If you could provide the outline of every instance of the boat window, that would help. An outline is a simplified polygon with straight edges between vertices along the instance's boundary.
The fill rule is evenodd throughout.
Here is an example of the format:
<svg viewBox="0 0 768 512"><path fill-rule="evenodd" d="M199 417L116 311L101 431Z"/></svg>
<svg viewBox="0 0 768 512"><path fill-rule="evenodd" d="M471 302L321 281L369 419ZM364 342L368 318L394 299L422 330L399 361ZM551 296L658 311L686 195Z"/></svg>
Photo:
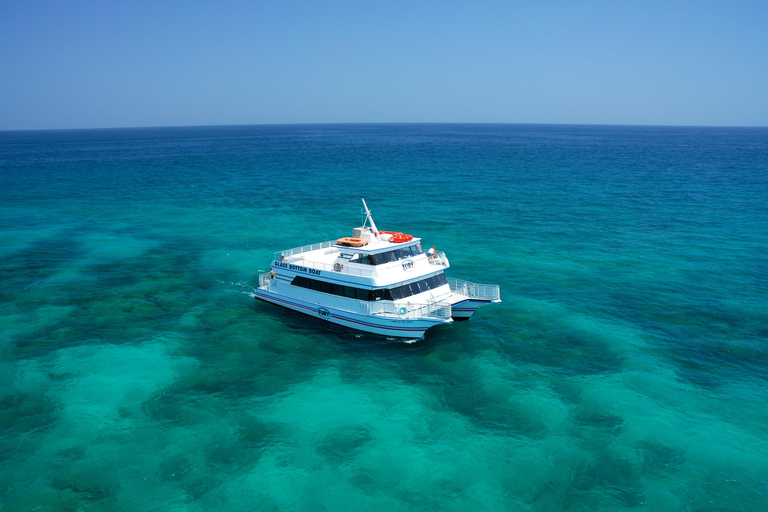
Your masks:
<svg viewBox="0 0 768 512"><path fill-rule="evenodd" d="M327 282L309 278L302 276L297 276L292 280L291 284L295 286L310 289L321 292L365 301L384 300L397 300L410 297L417 294L422 293L448 283L443 273L438 275L391 289L381 289L371 290Z"/></svg>
<svg viewBox="0 0 768 512"><path fill-rule="evenodd" d="M369 255L366 254L356 253L349 259L350 263L366 264L368 265L373 264Z"/></svg>
<svg viewBox="0 0 768 512"><path fill-rule="evenodd" d="M415 252L415 254L423 254L423 250L421 245L422 244L418 243L413 246L412 247Z"/></svg>

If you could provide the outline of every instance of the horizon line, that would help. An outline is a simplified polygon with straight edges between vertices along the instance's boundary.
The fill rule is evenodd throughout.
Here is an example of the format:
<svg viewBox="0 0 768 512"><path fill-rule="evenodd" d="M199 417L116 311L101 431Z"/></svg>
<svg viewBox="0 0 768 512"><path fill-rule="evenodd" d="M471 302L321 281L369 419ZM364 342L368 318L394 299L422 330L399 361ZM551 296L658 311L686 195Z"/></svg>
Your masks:
<svg viewBox="0 0 768 512"><path fill-rule="evenodd" d="M296 122L294 123L263 123L229 124L172 125L138 126L91 127L73 128L33 128L11 129L0 129L0 133L71 131L125 130L187 128L213 128L246 127L335 126L405 125L464 125L487 126L491 125L502 126L561 126L584 127L613 127L636 128L719 128L742 129L767 129L768 125L714 125L658 124L592 123L542 123L520 122Z"/></svg>

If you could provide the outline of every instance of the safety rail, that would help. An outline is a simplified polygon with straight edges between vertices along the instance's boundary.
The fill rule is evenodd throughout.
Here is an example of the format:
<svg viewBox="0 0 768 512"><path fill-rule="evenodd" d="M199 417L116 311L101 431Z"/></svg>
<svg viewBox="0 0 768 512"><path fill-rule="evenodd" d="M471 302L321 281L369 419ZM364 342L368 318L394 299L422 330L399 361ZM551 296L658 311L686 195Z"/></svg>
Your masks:
<svg viewBox="0 0 768 512"><path fill-rule="evenodd" d="M498 285L486 284L479 284L457 279L453 279L449 278L448 281L451 291L471 298L487 300L500 300L500 289Z"/></svg>
<svg viewBox="0 0 768 512"><path fill-rule="evenodd" d="M375 275L373 270L357 268L346 265L341 265L331 264L298 258L295 258L291 260L284 260L291 262L290 264L307 268L330 271L337 273L365 277L371 277Z"/></svg>
<svg viewBox="0 0 768 512"><path fill-rule="evenodd" d="M430 256L428 254L428 262L433 265L436 265L444 267L449 267L449 262L447 257L443 251L436 251L434 255Z"/></svg>
<svg viewBox="0 0 768 512"><path fill-rule="evenodd" d="M332 271L338 273L363 277L372 277L376 274L374 270L357 268L346 265L339 265L306 259L301 254L322 249L328 249L324 254L329 254L333 252L338 252L341 250L336 246L336 241L328 241L326 242L318 243L281 251L275 253L275 260L290 264L318 270Z"/></svg>
<svg viewBox="0 0 768 512"><path fill-rule="evenodd" d="M259 277L259 288L266 288L269 286L273 279L272 273L271 271L269 272L265 272L260 274Z"/></svg>
<svg viewBox="0 0 768 512"><path fill-rule="evenodd" d="M302 253L308 252L325 248L333 247L337 242L335 240L325 242L307 245L290 249L279 251L274 254L274 260L280 260L291 261L291 258Z"/></svg>
<svg viewBox="0 0 768 512"><path fill-rule="evenodd" d="M431 301L425 304L401 303L396 303L392 301L359 301L362 312L369 315L378 315L397 316L403 319L408 319L412 320L421 319L438 319L445 320L451 318L452 311L450 304L441 304Z"/></svg>

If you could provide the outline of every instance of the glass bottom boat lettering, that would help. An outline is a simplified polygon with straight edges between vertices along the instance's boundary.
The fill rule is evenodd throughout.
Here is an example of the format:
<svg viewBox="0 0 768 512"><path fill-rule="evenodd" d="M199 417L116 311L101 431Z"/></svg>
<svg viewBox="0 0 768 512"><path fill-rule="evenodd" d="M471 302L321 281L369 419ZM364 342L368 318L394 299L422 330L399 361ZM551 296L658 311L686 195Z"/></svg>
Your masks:
<svg viewBox="0 0 768 512"><path fill-rule="evenodd" d="M427 253L423 250L420 238L398 232L378 231L367 205L363 199L365 218L363 226L353 229L353 236L277 252L271 264L271 270L260 275L256 298L321 318L346 327L385 336L411 339L423 337L428 328L458 320L468 320L480 306L501 302L499 286L446 278L444 271L451 266L445 253L431 249Z"/></svg>

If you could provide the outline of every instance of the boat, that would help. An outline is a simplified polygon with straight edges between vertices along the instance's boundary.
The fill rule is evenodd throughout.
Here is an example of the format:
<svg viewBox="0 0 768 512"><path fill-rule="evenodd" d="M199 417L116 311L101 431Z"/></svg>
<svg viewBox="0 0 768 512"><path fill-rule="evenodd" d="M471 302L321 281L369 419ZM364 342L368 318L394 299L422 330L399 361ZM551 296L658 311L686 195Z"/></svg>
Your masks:
<svg viewBox="0 0 768 512"><path fill-rule="evenodd" d="M467 320L482 306L501 302L499 285L481 284L446 277L445 272L450 266L447 256L434 248L424 252L420 238L400 232L378 230L364 198L363 226L354 228L351 236L276 252L270 266L270 271L259 274L259 285L255 292L256 298L350 328L392 338L421 339L429 328L459 320Z"/></svg>

